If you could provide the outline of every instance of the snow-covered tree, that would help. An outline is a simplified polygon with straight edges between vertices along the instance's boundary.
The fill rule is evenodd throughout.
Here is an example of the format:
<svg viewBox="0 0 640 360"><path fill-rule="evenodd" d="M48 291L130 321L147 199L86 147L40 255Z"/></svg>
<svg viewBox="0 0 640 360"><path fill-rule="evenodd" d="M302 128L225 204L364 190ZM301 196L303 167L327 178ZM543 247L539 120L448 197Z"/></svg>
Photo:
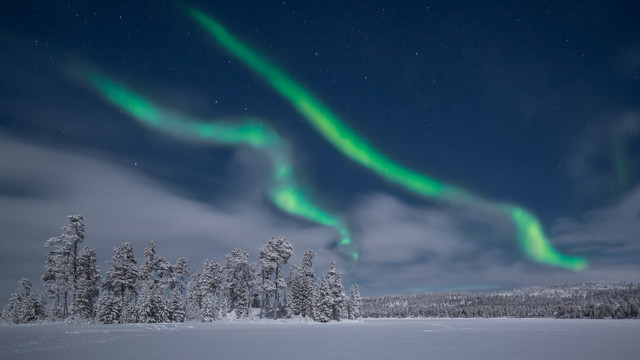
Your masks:
<svg viewBox="0 0 640 360"><path fill-rule="evenodd" d="M351 320L357 320L361 318L360 311L361 305L362 307L362 302L359 291L359 288L357 284L353 284L350 289L350 293L348 305L348 318Z"/></svg>
<svg viewBox="0 0 640 360"><path fill-rule="evenodd" d="M343 308L345 296L344 289L342 282L341 272L336 268L335 261L332 261L327 275L327 280L330 292L331 299L332 305L332 319L339 321L342 315L341 312Z"/></svg>
<svg viewBox="0 0 640 360"><path fill-rule="evenodd" d="M83 216L81 215L69 215L68 219L70 223L67 226L63 227L63 232L64 240L71 246L71 263L72 299L77 297L76 296L77 285L79 276L78 262L79 252L80 254L79 244L84 241L85 235L85 230Z"/></svg>
<svg viewBox="0 0 640 360"><path fill-rule="evenodd" d="M44 301L32 287L31 281L23 277L18 283L18 287L10 297L9 303L3 308L2 315L3 319L9 323L20 324L44 319L46 315L44 305Z"/></svg>
<svg viewBox="0 0 640 360"><path fill-rule="evenodd" d="M68 313L68 295L70 288L70 269L69 262L70 256L69 247L57 238L50 238L45 244L46 247L53 247L46 256L45 271L41 278L43 280L45 288L45 296L54 300L50 310L50 315L51 319L56 320L63 319Z"/></svg>
<svg viewBox="0 0 640 360"><path fill-rule="evenodd" d="M110 324L119 323L122 316L122 308L121 299L109 292L100 297L97 308L97 318L98 322L105 324Z"/></svg>
<svg viewBox="0 0 640 360"><path fill-rule="evenodd" d="M210 294L216 298L219 294L221 289L222 281L222 268L216 260L212 259L213 260L206 260L203 267L203 271L199 279L200 283L200 287L204 294Z"/></svg>
<svg viewBox="0 0 640 360"><path fill-rule="evenodd" d="M168 319L171 322L184 322L186 319L186 309L185 302L182 296L177 288L171 289L171 294L169 300L167 301Z"/></svg>
<svg viewBox="0 0 640 360"><path fill-rule="evenodd" d="M184 299L187 291L189 271L188 262L186 258L180 256L173 267L170 283L170 297L167 306L169 318L169 321L176 322L182 322L186 320L186 307Z"/></svg>
<svg viewBox="0 0 640 360"><path fill-rule="evenodd" d="M303 256L302 264L291 266L290 281L289 301L288 305L290 315L301 315L304 317L313 317L314 285L315 277L315 273L313 265L313 259L315 255L313 251L307 250Z"/></svg>
<svg viewBox="0 0 640 360"><path fill-rule="evenodd" d="M202 304L203 296L202 292L200 288L200 281L201 273L197 271L192 277L187 286L186 305L186 316L188 320L202 320Z"/></svg>
<svg viewBox="0 0 640 360"><path fill-rule="evenodd" d="M78 277L76 287L75 298L73 302L73 314L76 319L83 320L90 320L94 318L96 314L96 300L99 294L100 278L99 269L97 265L96 254L95 250L85 246L79 253L77 263L77 275Z"/></svg>
<svg viewBox="0 0 640 360"><path fill-rule="evenodd" d="M234 310L237 318L243 318L249 316L249 298L251 291L251 285L254 280L254 271L248 263L248 253L238 248L234 248L231 253L226 255L226 262L224 270L226 271L225 292L225 300L226 312L228 313Z"/></svg>
<svg viewBox="0 0 640 360"><path fill-rule="evenodd" d="M282 265L286 264L293 253L293 245L281 236L278 236L270 238L264 246L260 248L259 259L259 263L262 269L261 273L263 286L263 300L266 292L267 296L272 289L274 295L273 308L273 315L276 320L278 316L278 311L280 304L280 291L284 291L287 288L282 269ZM271 272L273 275L273 282L270 281Z"/></svg>
<svg viewBox="0 0 640 360"><path fill-rule="evenodd" d="M177 259L176 263L173 267L174 271L173 272L173 284L172 289L176 286L181 297L183 297L186 295L189 272L188 259L181 257Z"/></svg>
<svg viewBox="0 0 640 360"><path fill-rule="evenodd" d="M140 275L141 290L138 302L138 309L139 321L149 323L165 322L169 320L170 316L168 307L164 295L165 290L168 289L171 284L172 267L166 259L157 255L154 242L150 240L145 249L145 259L140 269Z"/></svg>
<svg viewBox="0 0 640 360"><path fill-rule="evenodd" d="M142 288L138 300L138 318L140 322L147 323L152 323L165 322L169 320L169 316L165 302L165 301L162 295L160 286L152 280L147 279L142 282Z"/></svg>
<svg viewBox="0 0 640 360"><path fill-rule="evenodd" d="M206 322L211 322L216 320L219 308L218 303L218 298L209 293L204 296L202 300L201 321Z"/></svg>
<svg viewBox="0 0 640 360"><path fill-rule="evenodd" d="M272 281L271 278L275 270L275 264L268 255L270 254L261 248L258 257L259 261L258 262L260 269L259 290L261 298L260 303L261 303L260 310L260 318L264 317L269 309L269 303L275 292L275 285Z"/></svg>
<svg viewBox="0 0 640 360"><path fill-rule="evenodd" d="M202 307L203 315L203 319L208 318L215 320L218 316L219 310L219 303L218 299L222 289L222 268L216 260L212 259L213 260L205 260L202 273L199 278L199 287L203 301L207 300L205 305L204 302Z"/></svg>
<svg viewBox="0 0 640 360"><path fill-rule="evenodd" d="M328 280L327 282L324 275L318 283L314 299L313 317L315 321L322 322L329 322L332 318L334 305Z"/></svg>
<svg viewBox="0 0 640 360"><path fill-rule="evenodd" d="M114 254L112 257L112 267L106 272L103 288L110 294L112 294L120 300L120 308L121 310L119 322L133 322L137 321L136 306L138 271L135 258L132 243L126 242L114 248Z"/></svg>
<svg viewBox="0 0 640 360"><path fill-rule="evenodd" d="M52 237L45 242L44 246L52 248L47 255L45 266L45 272L42 276L46 289L44 295L55 300L51 309L51 317L54 319L60 319L65 318L68 314L68 298L71 287L70 279L71 275L70 260L71 256L69 244L64 241L64 236Z"/></svg>
<svg viewBox="0 0 640 360"><path fill-rule="evenodd" d="M45 272L42 276L46 289L45 296L55 299L51 312L52 318L57 319L65 318L74 310L69 308L76 298L76 294L78 278L78 265L79 245L85 238L84 232L83 215L69 215L68 219L70 223L62 228L63 231L61 235L51 238L45 242L45 247L52 248L47 255L47 259L45 265Z"/></svg>

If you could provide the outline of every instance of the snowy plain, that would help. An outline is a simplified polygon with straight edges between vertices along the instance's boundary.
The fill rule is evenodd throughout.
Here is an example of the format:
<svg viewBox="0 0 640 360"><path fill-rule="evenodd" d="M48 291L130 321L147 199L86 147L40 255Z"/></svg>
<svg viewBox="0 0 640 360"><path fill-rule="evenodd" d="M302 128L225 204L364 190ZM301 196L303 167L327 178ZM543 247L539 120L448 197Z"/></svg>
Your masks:
<svg viewBox="0 0 640 360"><path fill-rule="evenodd" d="M324 324L301 321L279 321L147 324L106 325L102 324L82 325L51 324L29 325L0 325L0 359L87 359L92 360L107 359L271 359L484 359L638 359L640 352L640 321L628 320L490 319L367 319L360 322L344 322Z"/></svg>

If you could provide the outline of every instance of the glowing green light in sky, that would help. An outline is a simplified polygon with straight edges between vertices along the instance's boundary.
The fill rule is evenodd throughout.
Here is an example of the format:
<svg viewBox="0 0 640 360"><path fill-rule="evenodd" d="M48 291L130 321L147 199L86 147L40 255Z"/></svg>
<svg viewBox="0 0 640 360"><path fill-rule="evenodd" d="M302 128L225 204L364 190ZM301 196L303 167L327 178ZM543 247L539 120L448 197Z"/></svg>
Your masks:
<svg viewBox="0 0 640 360"><path fill-rule="evenodd" d="M354 260L358 260L359 254L352 245L352 241L348 230L342 221L336 216L320 208L302 190L294 177L294 168L286 144L276 132L264 123L256 119L211 122L195 118L159 107L146 98L108 76L96 70L79 71L75 69L72 73L104 97L108 102L143 124L153 129L189 140L222 145L238 145L247 144L262 151L267 154L273 166L268 196L275 206L288 213L316 223L334 228L340 237L339 244L343 245L341 250L346 253Z"/></svg>
<svg viewBox="0 0 640 360"><path fill-rule="evenodd" d="M524 252L532 259L541 263L579 270L587 267L587 261L582 258L562 255L550 243L537 219L525 210L515 206L494 203L454 186L445 183L402 166L376 149L360 136L310 92L297 83L285 72L259 54L249 46L238 39L214 19L199 9L191 6L185 6L186 12L214 38L220 46L248 66L282 96L318 131L334 146L346 156L366 167L385 179L419 195L457 205L472 205L488 211L503 213L510 217L516 225L518 239Z"/></svg>

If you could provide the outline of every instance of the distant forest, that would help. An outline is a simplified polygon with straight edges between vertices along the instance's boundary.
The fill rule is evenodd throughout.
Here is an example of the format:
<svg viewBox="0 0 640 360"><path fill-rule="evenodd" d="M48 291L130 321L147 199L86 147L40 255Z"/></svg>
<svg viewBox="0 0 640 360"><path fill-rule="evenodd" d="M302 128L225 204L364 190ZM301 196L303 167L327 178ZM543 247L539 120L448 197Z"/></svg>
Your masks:
<svg viewBox="0 0 640 360"><path fill-rule="evenodd" d="M569 319L578 318L601 319L640 319L640 284L626 283L583 283L585 284L528 287L516 290L491 293L439 292L398 296L385 296L362 299L361 316L367 318L491 318L502 317L525 318L558 318Z"/></svg>

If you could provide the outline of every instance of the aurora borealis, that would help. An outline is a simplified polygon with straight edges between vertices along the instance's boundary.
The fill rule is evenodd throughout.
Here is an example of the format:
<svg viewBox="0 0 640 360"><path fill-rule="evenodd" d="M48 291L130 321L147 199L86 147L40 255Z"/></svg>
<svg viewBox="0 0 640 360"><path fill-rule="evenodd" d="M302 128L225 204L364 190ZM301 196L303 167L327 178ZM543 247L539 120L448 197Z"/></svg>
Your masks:
<svg viewBox="0 0 640 360"><path fill-rule="evenodd" d="M0 57L0 226L3 230L0 286L11 290L22 275L38 280L44 241L55 234L68 214L84 214L89 242L95 246L103 269L114 244L130 240L139 256L147 241L154 240L160 253L168 259L186 255L194 269L206 258L221 258L234 247L257 249L270 236L283 235L295 245L294 264L307 248L316 251L316 271L335 259L345 270L345 282L358 282L364 295L444 289L496 289L527 285L598 281L637 281L640 259L638 218L640 210L640 137L638 25L631 6L597 1L582 3L527 3L373 2L356 3L268 1L228 2L195 2L178 3L134 2L9 2L0 16L0 39L5 50Z"/></svg>
<svg viewBox="0 0 640 360"><path fill-rule="evenodd" d="M504 205L498 206L456 187L415 172L402 166L377 150L350 128L308 91L297 84L289 76L237 39L220 24L197 8L188 7L187 12L215 37L220 45L249 66L285 98L327 139L345 155L391 182L398 184L412 192L425 197L437 199L449 203L474 206L489 211L502 210L515 221L517 236L524 251L532 259L541 263L560 266L575 270L585 269L587 262L584 258L569 257L561 254L552 247L536 217L515 206Z"/></svg>
<svg viewBox="0 0 640 360"><path fill-rule="evenodd" d="M295 173L287 145L279 135L264 122L256 119L216 122L190 118L186 115L160 108L147 99L109 77L94 70L88 70L75 75L85 81L111 103L145 125L156 130L193 141L199 141L216 145L224 145L235 146L244 144L249 145L267 154L272 166L270 184L267 193L272 202L282 211L316 223L334 228L339 238L337 242L341 251L354 260L358 259L359 253L354 247L348 230L342 220L322 209L306 195L295 179Z"/></svg>

